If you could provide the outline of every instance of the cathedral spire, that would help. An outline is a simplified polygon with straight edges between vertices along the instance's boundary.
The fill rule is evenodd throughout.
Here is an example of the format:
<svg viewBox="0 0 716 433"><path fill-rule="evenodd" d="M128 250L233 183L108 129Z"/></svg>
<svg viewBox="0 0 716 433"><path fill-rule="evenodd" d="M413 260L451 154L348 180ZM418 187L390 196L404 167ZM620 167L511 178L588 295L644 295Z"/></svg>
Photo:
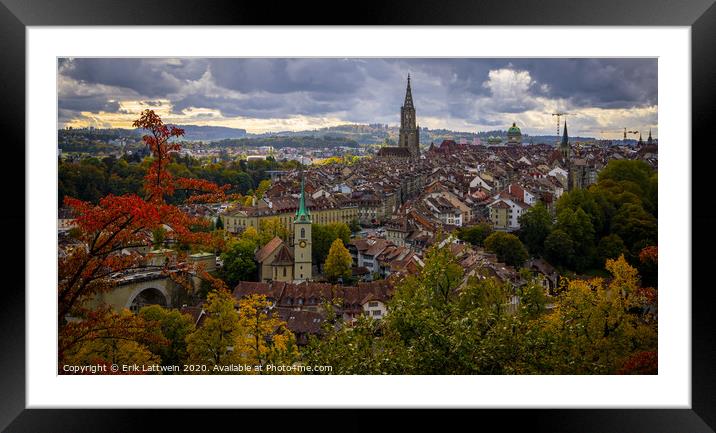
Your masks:
<svg viewBox="0 0 716 433"><path fill-rule="evenodd" d="M559 149L565 162L568 162L570 155L570 148L568 136L567 125L566 118L565 121L562 139L559 145Z"/></svg>
<svg viewBox="0 0 716 433"><path fill-rule="evenodd" d="M410 79L410 74L408 73L407 81L407 85L405 98L404 107L406 108L411 107L409 108L414 108L413 103L411 88Z"/></svg>

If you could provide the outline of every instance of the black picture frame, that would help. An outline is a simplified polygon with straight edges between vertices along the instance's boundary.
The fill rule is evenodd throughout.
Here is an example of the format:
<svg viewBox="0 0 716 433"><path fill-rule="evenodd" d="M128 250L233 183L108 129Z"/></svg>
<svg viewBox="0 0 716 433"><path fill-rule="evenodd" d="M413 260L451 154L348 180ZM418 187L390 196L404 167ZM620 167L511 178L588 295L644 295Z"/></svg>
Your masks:
<svg viewBox="0 0 716 433"><path fill-rule="evenodd" d="M348 8L326 5L327 17L318 16L319 5L294 2L279 6L274 3L226 1L214 2L210 5L197 1L175 0L114 1L100 0L0 0L0 111L0 129L6 157L3 169L5 209L0 215L4 230L6 262L25 258L25 231L33 229L25 224L25 190L19 188L18 179L25 179L25 146L25 31L27 26L144 25L246 25L295 23L341 25L365 24L384 25L530 25L595 26L690 26L692 34L692 143L698 143L697 153L692 152L692 209L682 210L690 213L693 230L700 230L692 242L692 287L673 288L692 291L692 409L640 409L502 410L482 410L470 416L474 423L487 426L497 422L501 429L514 430L582 432L709 432L716 426L716 320L712 312L712 277L708 271L716 211L710 209L711 161L716 161L716 144L710 136L714 115L716 61L712 44L716 39L716 7L713 0L681 2L665 0L544 0L537 2L506 0L492 2L463 0L432 2L420 0L361 3ZM0 431L140 431L157 410L55 410L25 409L25 277L13 267L14 271L6 272L0 309ZM234 410L208 411L162 410L163 431L186 430L193 420L212 425L237 425L237 414ZM289 427L298 418L324 416L313 413L292 413L279 418L272 409L241 414L245 421L258 420L277 429L281 423ZM330 412L346 429L357 415L338 410ZM429 411L411 411L412 421L444 418Z"/></svg>

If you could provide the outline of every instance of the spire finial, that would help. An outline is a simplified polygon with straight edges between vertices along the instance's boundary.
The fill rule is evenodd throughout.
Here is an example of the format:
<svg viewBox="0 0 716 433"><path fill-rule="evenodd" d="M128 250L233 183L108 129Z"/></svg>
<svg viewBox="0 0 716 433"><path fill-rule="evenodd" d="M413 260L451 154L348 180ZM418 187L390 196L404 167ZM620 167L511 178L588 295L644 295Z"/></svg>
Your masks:
<svg viewBox="0 0 716 433"><path fill-rule="evenodd" d="M410 77L410 73L408 73L407 82L406 92L404 104L404 107L413 107L412 93L411 88Z"/></svg>
<svg viewBox="0 0 716 433"><path fill-rule="evenodd" d="M304 216L310 220L310 213L305 205L305 175L302 169L301 176L302 176L301 181L301 189L299 203L299 207L296 213L296 221L297 221Z"/></svg>

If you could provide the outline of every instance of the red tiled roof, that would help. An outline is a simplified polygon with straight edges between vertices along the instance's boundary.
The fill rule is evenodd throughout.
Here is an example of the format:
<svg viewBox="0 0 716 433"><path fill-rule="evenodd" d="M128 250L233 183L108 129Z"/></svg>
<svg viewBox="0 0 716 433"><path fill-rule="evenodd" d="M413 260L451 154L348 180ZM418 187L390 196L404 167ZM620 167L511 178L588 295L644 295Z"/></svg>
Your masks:
<svg viewBox="0 0 716 433"><path fill-rule="evenodd" d="M284 243L280 237L276 236L257 252L255 256L257 262L261 263L265 261L267 257L271 255L279 246Z"/></svg>

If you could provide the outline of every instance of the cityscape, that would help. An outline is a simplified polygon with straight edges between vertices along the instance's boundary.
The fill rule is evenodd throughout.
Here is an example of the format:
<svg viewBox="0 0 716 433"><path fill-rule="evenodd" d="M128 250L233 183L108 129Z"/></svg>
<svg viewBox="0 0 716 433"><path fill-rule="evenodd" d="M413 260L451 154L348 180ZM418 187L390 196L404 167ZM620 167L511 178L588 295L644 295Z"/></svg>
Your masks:
<svg viewBox="0 0 716 433"><path fill-rule="evenodd" d="M58 60L58 374L657 374L658 212L658 133L655 59L76 59Z"/></svg>

